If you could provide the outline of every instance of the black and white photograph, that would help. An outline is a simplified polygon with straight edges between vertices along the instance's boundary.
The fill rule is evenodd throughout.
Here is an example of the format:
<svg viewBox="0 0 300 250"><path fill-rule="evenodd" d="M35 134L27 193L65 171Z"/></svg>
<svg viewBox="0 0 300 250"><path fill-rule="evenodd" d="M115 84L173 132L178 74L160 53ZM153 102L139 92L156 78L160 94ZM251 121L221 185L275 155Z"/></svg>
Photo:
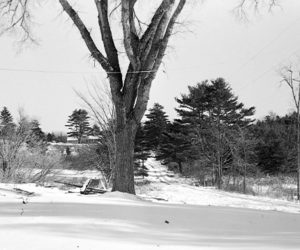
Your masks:
<svg viewBox="0 0 300 250"><path fill-rule="evenodd" d="M300 0L0 0L0 250L258 250L300 250Z"/></svg>

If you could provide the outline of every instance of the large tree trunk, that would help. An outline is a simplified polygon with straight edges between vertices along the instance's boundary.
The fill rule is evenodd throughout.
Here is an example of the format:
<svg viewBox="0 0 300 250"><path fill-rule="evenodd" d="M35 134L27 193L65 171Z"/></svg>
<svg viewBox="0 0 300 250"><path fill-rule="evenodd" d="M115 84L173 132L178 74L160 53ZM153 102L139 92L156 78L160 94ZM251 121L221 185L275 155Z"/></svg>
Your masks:
<svg viewBox="0 0 300 250"><path fill-rule="evenodd" d="M136 126L134 122L129 122L123 127L118 129L116 133L116 150L117 148L116 157L116 163L112 191L117 191L124 192L132 194L135 194L134 181L134 143L136 130Z"/></svg>
<svg viewBox="0 0 300 250"><path fill-rule="evenodd" d="M138 33L136 25L141 22L136 18L135 0L124 0L120 1L121 9L121 22L123 30L123 39L126 55L130 62L125 76L123 75L120 65L118 51L116 47L109 20L110 1L106 0L101 0L94 1L98 14L98 22L105 54L100 51L91 35L90 31L84 23L77 12L67 0L59 0L63 9L68 15L78 29L84 41L92 56L101 66L107 73L109 79L112 97L116 110L116 118L117 122L116 135L116 164L113 179L113 191L118 191L130 193L135 193L134 188L133 163L134 141L137 123L141 120L146 110L152 81L155 79L156 75L166 51L169 40L173 32L174 25L187 0L173 1L175 0L162 0L160 4L155 11L150 22L141 34Z"/></svg>

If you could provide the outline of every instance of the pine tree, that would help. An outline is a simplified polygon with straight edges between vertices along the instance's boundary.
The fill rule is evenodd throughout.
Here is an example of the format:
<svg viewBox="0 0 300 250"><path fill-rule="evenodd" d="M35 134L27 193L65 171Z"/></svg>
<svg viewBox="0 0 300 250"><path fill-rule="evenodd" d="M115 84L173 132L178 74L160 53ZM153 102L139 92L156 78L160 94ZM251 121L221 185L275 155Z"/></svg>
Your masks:
<svg viewBox="0 0 300 250"><path fill-rule="evenodd" d="M178 164L178 169L180 173L183 173L183 163L189 160L194 158L195 154L193 147L191 143L189 135L185 125L182 124L180 120L175 120L174 122L169 124L167 130L162 134L161 143L157 154L156 155L156 159L162 161L163 164L168 164L174 162Z"/></svg>
<svg viewBox="0 0 300 250"><path fill-rule="evenodd" d="M268 136L269 138L267 142L263 143L259 143L257 146L258 154L257 152L258 161L258 165L263 172L270 174L275 174L281 172L280 170L284 163L285 159L285 155L283 146L280 139L276 138L272 132Z"/></svg>
<svg viewBox="0 0 300 250"><path fill-rule="evenodd" d="M273 114L266 116L263 120L259 121L254 125L252 129L257 141L257 144L255 148L256 154L256 160L257 164L262 171L269 174L288 173L295 173L297 170L296 160L297 156L297 128L296 124L297 118L296 113L292 113L292 114L281 117Z"/></svg>
<svg viewBox="0 0 300 250"><path fill-rule="evenodd" d="M3 108L0 115L1 123L1 125L6 125L11 124L13 123L13 119L11 114L7 108L8 107L3 107Z"/></svg>
<svg viewBox="0 0 300 250"><path fill-rule="evenodd" d="M30 135L28 139L27 140L27 145L32 148L38 148L43 151L45 151L47 146L45 133L42 130L40 126L40 124L38 120L32 120L30 123Z"/></svg>
<svg viewBox="0 0 300 250"><path fill-rule="evenodd" d="M16 126L13 122L13 118L11 114L7 108L8 107L3 107L3 108L0 114L1 128L1 135L6 136L9 134L11 134L14 130Z"/></svg>
<svg viewBox="0 0 300 250"><path fill-rule="evenodd" d="M179 105L180 106L176 110L181 119L182 123L186 125L192 135L192 140L195 145L198 146L199 156L200 157L209 159L212 165L217 167L215 171L218 187L221 188L222 182L223 169L228 167L226 166L232 163L232 156L228 140L233 135L232 131L240 128L246 127L254 121L251 118L255 111L255 107L245 108L243 103L239 102L237 97L233 94L228 82L227 84L224 79L219 78L210 82L206 80L194 86L188 86L189 93L181 96L181 98L175 98Z"/></svg>
<svg viewBox="0 0 300 250"><path fill-rule="evenodd" d="M66 126L67 127L69 128L70 132L66 133L69 135L68 136L77 138L79 144L80 143L81 143L83 137L88 135L90 133L91 129L89 123L89 117L87 111L83 109L75 109L69 117Z"/></svg>
<svg viewBox="0 0 300 250"><path fill-rule="evenodd" d="M53 142L55 139L55 137L54 133L47 133L46 137L46 141L49 142Z"/></svg>
<svg viewBox="0 0 300 250"><path fill-rule="evenodd" d="M95 124L94 124L90 130L89 134L93 136L100 136L101 134L101 130L99 126Z"/></svg>
<svg viewBox="0 0 300 250"><path fill-rule="evenodd" d="M153 107L154 108L149 109L149 113L147 114L146 115L147 119L144 124L144 128L146 141L147 146L149 150L153 150L155 152L157 151L161 143L162 134L166 131L169 122L165 110L164 112L164 107L157 103L155 103Z"/></svg>
<svg viewBox="0 0 300 250"><path fill-rule="evenodd" d="M31 122L31 132L34 137L38 140L40 141L44 141L45 139L45 134L42 130L40 126L40 124L38 120L34 120L32 121Z"/></svg>

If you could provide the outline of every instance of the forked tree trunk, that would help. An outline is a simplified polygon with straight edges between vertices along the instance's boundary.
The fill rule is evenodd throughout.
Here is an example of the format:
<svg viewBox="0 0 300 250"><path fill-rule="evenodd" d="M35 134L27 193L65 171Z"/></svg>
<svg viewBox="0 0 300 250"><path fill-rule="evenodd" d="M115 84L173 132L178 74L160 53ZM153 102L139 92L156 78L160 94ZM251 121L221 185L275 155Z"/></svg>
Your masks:
<svg viewBox="0 0 300 250"><path fill-rule="evenodd" d="M113 186L112 191L117 191L124 192L132 194L135 194L134 181L134 169L133 171L134 163L134 143L136 131L136 126L134 122L129 122L124 127L119 129L116 133L116 150L117 148L116 157L116 164L114 174Z"/></svg>
<svg viewBox="0 0 300 250"><path fill-rule="evenodd" d="M135 193L134 188L133 163L134 141L136 131L136 127L142 118L146 110L152 81L155 79L156 75L166 51L167 46L175 24L178 17L186 3L186 0L162 0L156 9L148 25L140 35L137 31L137 23L141 23L136 17L135 0L124 0L120 1L121 9L121 22L123 30L123 39L126 55L130 62L128 68L126 75L122 73L119 60L119 54L116 47L109 20L110 12L110 4L114 1L102 0L94 0L98 15L98 22L105 54L100 51L91 35L89 30L80 17L78 13L72 6L68 0L59 0L63 9L68 15L78 29L84 41L92 56L101 66L107 73L109 79L113 103L115 104L117 125L116 132L116 163L113 180L113 191L118 191L130 193Z"/></svg>

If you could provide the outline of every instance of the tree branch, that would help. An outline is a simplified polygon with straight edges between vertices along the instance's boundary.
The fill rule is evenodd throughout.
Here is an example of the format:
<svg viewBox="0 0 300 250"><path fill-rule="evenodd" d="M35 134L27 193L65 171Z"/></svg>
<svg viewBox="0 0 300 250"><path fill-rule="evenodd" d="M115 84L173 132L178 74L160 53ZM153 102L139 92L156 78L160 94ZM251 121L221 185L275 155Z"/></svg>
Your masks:
<svg viewBox="0 0 300 250"><path fill-rule="evenodd" d="M142 52L145 48L146 46L153 37L158 25L159 25L160 21L169 5L170 5L170 0L163 0L159 7L157 9L151 20L151 21L148 27L144 33L141 39L139 51Z"/></svg>
<svg viewBox="0 0 300 250"><path fill-rule="evenodd" d="M163 58L165 54L166 49L170 38L172 34L173 29L177 19L183 8L186 2L186 0L180 0L175 11L174 12L170 20L164 36L162 40L158 54L158 55L152 69L152 73L151 71L148 76L147 81L152 81L155 77L160 66Z"/></svg>
<svg viewBox="0 0 300 250"><path fill-rule="evenodd" d="M0 2L0 17L4 19L4 23L7 23L7 26L5 25L0 33L0 35L1 35L7 32L20 28L21 30L22 37L20 43L21 43L25 42L29 40L31 42L36 42L32 34L31 28L32 24L32 16L30 12L30 8L32 1L28 0L3 0L1 1Z"/></svg>
<svg viewBox="0 0 300 250"><path fill-rule="evenodd" d="M143 71L147 71L149 67L151 68L159 51L160 41L164 35L167 26L170 19L170 15L175 1L173 0L164 0L158 8L154 15L148 28L144 33L140 41L139 52L139 56L141 60L141 67ZM134 114L133 110L137 100L137 96L139 95L139 90L144 77L146 73L142 72L139 74L130 74L130 71L126 76L124 87L124 91L127 95L125 101L127 110L128 110L127 114ZM129 70L134 70L133 67L129 67Z"/></svg>
<svg viewBox="0 0 300 250"><path fill-rule="evenodd" d="M268 11L272 11L272 9L279 6L278 2L280 1L278 0L240 0L238 5L235 7L233 11L239 19L246 20L248 20L248 14L246 10L247 9L254 10L254 12L259 12L260 9L265 7L261 5L263 5L265 2L268 7Z"/></svg>
<svg viewBox="0 0 300 250"><path fill-rule="evenodd" d="M142 60L143 69L146 70L152 70L153 66L158 55L159 50L160 50L162 45L161 42L162 42L165 35L166 30L169 25L169 21L173 21L170 18L171 12L174 5L175 1L172 1L166 10L159 23L155 32L155 34L153 34L153 38L151 42L148 42L148 46L144 49Z"/></svg>
<svg viewBox="0 0 300 250"><path fill-rule="evenodd" d="M100 29L102 39L106 54L109 62L116 72L120 72L120 69L118 57L118 53L113 40L112 33L109 22L108 17L108 1L106 0L94 0L97 8L98 14L98 21Z"/></svg>
<svg viewBox="0 0 300 250"><path fill-rule="evenodd" d="M60 3L64 10L72 20L75 25L78 29L83 39L91 54L95 60L97 60L105 71L110 72L114 70L112 66L110 64L107 59L99 50L93 40L90 33L77 13L69 3L68 0L59 0Z"/></svg>
<svg viewBox="0 0 300 250"><path fill-rule="evenodd" d="M290 65L290 67L286 67L282 70L286 72L283 72L281 73L282 81L286 83L290 88L292 92L292 96L297 110L299 108L299 104L300 100L297 99L294 85L294 81L297 81L299 84L299 80L294 79L293 76L293 71L291 67ZM290 73L289 74L289 75L286 74Z"/></svg>
<svg viewBox="0 0 300 250"><path fill-rule="evenodd" d="M143 115L147 108L147 104L149 99L151 84L156 75L160 65L161 65L162 59L164 55L173 29L176 21L184 6L187 0L180 0L176 8L167 25L166 29L164 29L165 25L165 21L161 19L162 21L162 26L158 30L156 34L158 36L162 35L163 37L159 43L158 52L154 51L155 54L158 54L151 60L155 59L153 63L153 67L151 68L151 72L145 73L144 74L138 89L137 94L135 106L133 112L134 118L135 116L137 120L142 118ZM163 36L162 30L166 32Z"/></svg>
<svg viewBox="0 0 300 250"><path fill-rule="evenodd" d="M132 65L134 70L139 70L140 66L140 61L135 50L134 41L132 34L132 31L136 30L135 29L134 22L131 17L133 12L134 4L137 0L133 0L133 4L131 0L122 0L122 23L124 39L124 44L125 50L129 60Z"/></svg>

